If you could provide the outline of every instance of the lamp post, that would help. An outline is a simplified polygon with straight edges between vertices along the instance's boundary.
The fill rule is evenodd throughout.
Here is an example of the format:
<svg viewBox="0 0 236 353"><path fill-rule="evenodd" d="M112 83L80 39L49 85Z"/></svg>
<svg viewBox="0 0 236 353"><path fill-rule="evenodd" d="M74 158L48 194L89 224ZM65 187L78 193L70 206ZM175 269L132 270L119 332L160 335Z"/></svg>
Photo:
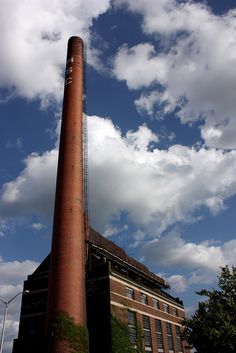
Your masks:
<svg viewBox="0 0 236 353"><path fill-rule="evenodd" d="M2 353L3 347L4 338L5 330L5 325L7 316L8 306L15 298L21 294L28 293L30 292L27 290L17 293L14 297L13 296L10 300L6 301L5 301L0 298L0 301L5 305L3 321L2 331L1 335L0 346L0 353Z"/></svg>

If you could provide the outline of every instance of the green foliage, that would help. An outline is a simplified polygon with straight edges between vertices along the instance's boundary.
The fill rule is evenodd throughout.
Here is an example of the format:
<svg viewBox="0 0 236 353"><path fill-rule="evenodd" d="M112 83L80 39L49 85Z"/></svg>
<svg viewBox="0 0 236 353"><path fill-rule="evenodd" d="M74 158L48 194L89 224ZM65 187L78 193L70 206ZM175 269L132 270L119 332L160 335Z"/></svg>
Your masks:
<svg viewBox="0 0 236 353"><path fill-rule="evenodd" d="M136 351L134 347L132 345L130 341L129 334L129 329L126 323L125 323L114 315L111 315L111 325L112 345L112 353L135 353Z"/></svg>
<svg viewBox="0 0 236 353"><path fill-rule="evenodd" d="M195 348L198 353L236 353L236 267L232 267L231 271L227 266L221 269L221 273L218 277L218 289L208 290L204 289L196 293L207 298L207 300L200 302L197 310L191 319L186 319L183 323L184 327L183 338L187 340L189 344Z"/></svg>
<svg viewBox="0 0 236 353"><path fill-rule="evenodd" d="M59 339L65 342L71 353L89 353L89 342L88 331L86 327L82 325L76 324L73 318L68 315L68 313L62 311L58 313L56 319L53 325L53 335Z"/></svg>
<svg viewBox="0 0 236 353"><path fill-rule="evenodd" d="M118 315L112 314L111 317L111 323L112 345L112 353L146 353L143 344L143 331L140 323L136 318L135 322L136 338L136 344L131 343L130 338L130 334L128 325L125 321L127 318L128 310L130 310L128 304L124 301L123 308Z"/></svg>
<svg viewBox="0 0 236 353"><path fill-rule="evenodd" d="M145 353L145 349L143 345L143 331L140 323L136 318L136 325L137 341L137 347L136 352L139 353Z"/></svg>

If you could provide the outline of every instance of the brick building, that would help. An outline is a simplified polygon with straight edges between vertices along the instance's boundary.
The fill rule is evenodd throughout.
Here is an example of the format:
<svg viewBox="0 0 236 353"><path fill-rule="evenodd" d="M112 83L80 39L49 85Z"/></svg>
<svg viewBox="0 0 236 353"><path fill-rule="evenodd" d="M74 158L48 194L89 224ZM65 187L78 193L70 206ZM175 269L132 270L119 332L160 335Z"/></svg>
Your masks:
<svg viewBox="0 0 236 353"><path fill-rule="evenodd" d="M142 264L127 255L125 251L90 228L89 239L87 243L88 258L86 266L87 317L90 340L90 353L112 352L111 315L115 315L127 324L131 341L135 347L137 343L137 330L135 322L140 322L142 341L145 352L156 353L160 352L167 353L187 353L186 344L181 342L180 333L181 321L184 316L184 310L182 301L169 295L166 291L168 285L164 280L151 272ZM47 301L48 282L50 254L24 283L24 289L31 292L23 297L18 338L14 342L13 353L27 353L48 352L50 348L50 338L45 338L45 321Z"/></svg>

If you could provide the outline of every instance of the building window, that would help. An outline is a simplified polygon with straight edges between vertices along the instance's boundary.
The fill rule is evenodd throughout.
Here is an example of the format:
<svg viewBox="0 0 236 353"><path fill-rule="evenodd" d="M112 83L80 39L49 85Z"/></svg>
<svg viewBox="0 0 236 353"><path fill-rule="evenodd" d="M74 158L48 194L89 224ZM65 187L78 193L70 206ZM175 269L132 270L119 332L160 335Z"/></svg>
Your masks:
<svg viewBox="0 0 236 353"><path fill-rule="evenodd" d="M127 287L126 288L126 297L131 299L135 299L134 290L133 288Z"/></svg>
<svg viewBox="0 0 236 353"><path fill-rule="evenodd" d="M164 353L164 343L163 338L162 325L161 320L157 319L155 321L155 326L157 338L157 342L158 352L162 353L163 351Z"/></svg>
<svg viewBox="0 0 236 353"><path fill-rule="evenodd" d="M146 294L142 293L140 295L140 299L141 303L146 304L148 304L148 299Z"/></svg>
<svg viewBox="0 0 236 353"><path fill-rule="evenodd" d="M165 303L163 303L163 308L164 312L169 313L169 305Z"/></svg>
<svg viewBox="0 0 236 353"><path fill-rule="evenodd" d="M159 309L159 300L158 300L154 298L152 300L153 306L154 308Z"/></svg>
<svg viewBox="0 0 236 353"><path fill-rule="evenodd" d="M144 315L143 316L143 338L144 342L145 350L150 351L150 347L152 346L151 342L151 338L150 323L150 318L148 316Z"/></svg>
<svg viewBox="0 0 236 353"><path fill-rule="evenodd" d="M166 325L167 339L169 351L169 353L174 353L174 343L173 339L172 328L170 323L166 322Z"/></svg>
<svg viewBox="0 0 236 353"><path fill-rule="evenodd" d="M177 349L178 353L182 353L183 351L182 343L181 338L181 334L180 327L176 325L175 327L176 331L176 341Z"/></svg>
<svg viewBox="0 0 236 353"><path fill-rule="evenodd" d="M174 316L178 316L178 312L177 308L173 307L172 309L172 313Z"/></svg>
<svg viewBox="0 0 236 353"><path fill-rule="evenodd" d="M133 345L135 345L137 341L136 323L136 313L134 311L128 310L128 324L130 340Z"/></svg>

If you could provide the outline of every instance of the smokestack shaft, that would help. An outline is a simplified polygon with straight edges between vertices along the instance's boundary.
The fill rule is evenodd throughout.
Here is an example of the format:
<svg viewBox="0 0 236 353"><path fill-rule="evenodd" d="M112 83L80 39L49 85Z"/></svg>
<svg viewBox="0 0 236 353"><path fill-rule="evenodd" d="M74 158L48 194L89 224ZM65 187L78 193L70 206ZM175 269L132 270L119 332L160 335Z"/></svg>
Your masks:
<svg viewBox="0 0 236 353"><path fill-rule="evenodd" d="M54 216L50 271L49 280L48 305L47 314L47 331L50 324L58 311L66 311L78 324L86 325L85 269L85 241L83 199L83 142L82 119L83 81L83 41L78 37L71 37L68 42L68 46L62 119L59 155Z"/></svg>

